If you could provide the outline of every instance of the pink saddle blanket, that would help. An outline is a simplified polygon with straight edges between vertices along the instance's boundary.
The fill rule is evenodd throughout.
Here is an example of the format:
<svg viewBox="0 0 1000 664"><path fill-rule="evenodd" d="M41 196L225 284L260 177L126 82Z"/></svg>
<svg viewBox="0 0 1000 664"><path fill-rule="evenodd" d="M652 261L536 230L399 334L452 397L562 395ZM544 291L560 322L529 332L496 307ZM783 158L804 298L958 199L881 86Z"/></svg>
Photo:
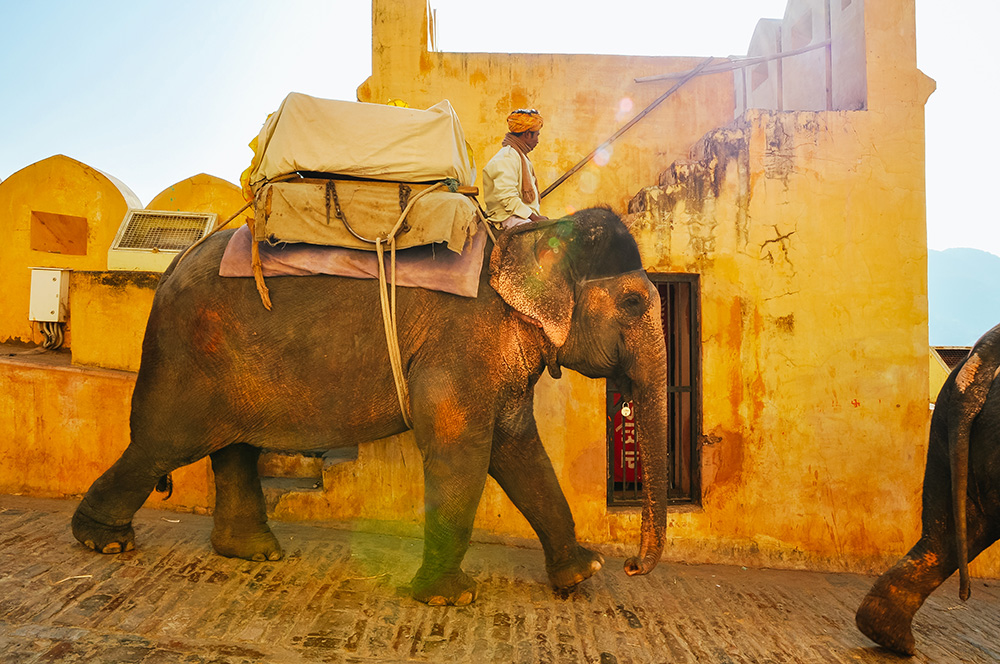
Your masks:
<svg viewBox="0 0 1000 664"><path fill-rule="evenodd" d="M468 239L461 255L440 246L429 245L399 250L396 255L396 285L404 287L417 287L473 298L477 296L487 234L481 226L474 235ZM272 246L261 242L260 255L264 277L317 275L321 274L366 279L378 279L378 257L377 252L297 243ZM233 234L223 255L219 273L223 277L252 277L251 260L251 233L244 225ZM390 262L386 251L386 273L389 278Z"/></svg>

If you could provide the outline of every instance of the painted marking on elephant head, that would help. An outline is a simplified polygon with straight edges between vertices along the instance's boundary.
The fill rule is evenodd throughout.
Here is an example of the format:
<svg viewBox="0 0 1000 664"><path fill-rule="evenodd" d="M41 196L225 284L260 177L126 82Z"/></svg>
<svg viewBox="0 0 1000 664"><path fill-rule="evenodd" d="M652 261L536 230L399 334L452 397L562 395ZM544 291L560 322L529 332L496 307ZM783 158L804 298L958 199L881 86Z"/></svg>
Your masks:
<svg viewBox="0 0 1000 664"><path fill-rule="evenodd" d="M964 393L972 383L978 370L982 364L982 360L978 353L973 352L962 367L956 377L955 383L960 393Z"/></svg>

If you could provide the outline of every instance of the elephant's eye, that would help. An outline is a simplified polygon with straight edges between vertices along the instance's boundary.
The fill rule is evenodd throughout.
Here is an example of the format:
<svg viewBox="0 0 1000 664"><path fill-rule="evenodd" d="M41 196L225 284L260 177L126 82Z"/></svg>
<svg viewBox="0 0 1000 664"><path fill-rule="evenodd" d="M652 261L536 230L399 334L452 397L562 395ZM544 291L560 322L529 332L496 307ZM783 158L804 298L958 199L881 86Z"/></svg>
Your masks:
<svg viewBox="0 0 1000 664"><path fill-rule="evenodd" d="M620 300L619 305L623 312L632 317L636 317L640 316L645 312L646 304L644 299L638 293L632 293L625 296Z"/></svg>

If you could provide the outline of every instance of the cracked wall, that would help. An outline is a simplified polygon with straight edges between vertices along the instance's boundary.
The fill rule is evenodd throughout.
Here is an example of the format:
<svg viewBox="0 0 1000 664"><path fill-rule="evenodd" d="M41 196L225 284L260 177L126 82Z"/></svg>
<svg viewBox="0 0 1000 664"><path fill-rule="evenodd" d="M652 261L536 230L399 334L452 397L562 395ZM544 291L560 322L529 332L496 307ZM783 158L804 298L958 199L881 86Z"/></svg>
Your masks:
<svg viewBox="0 0 1000 664"><path fill-rule="evenodd" d="M923 122L919 111L926 97L918 93L911 108L834 112L748 112L725 128L707 134L688 159L668 168L655 186L643 189L631 200L629 221L651 272L692 272L701 275L703 378L702 509L672 516L672 549L676 555L729 556L766 564L872 571L881 569L909 548L919 535L919 500L929 420L927 378L926 241L923 190ZM988 555L977 569L985 575L999 568Z"/></svg>

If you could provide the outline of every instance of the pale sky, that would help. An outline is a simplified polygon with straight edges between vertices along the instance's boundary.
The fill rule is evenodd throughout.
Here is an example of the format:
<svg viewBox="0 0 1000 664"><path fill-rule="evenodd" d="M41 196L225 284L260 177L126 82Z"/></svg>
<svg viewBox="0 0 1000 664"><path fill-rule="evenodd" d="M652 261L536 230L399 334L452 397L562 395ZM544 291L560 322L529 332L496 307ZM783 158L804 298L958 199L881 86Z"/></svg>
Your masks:
<svg viewBox="0 0 1000 664"><path fill-rule="evenodd" d="M62 153L114 176L130 187L144 204L170 185L203 171L235 183L252 156L247 144L289 91L354 101L356 88L370 75L371 0L41 0L0 0L0 127L0 179L49 156ZM990 164L1000 142L991 120L997 94L992 78L982 75L992 61L993 32L1000 18L1000 3L977 0L956 4L932 0L916 0L919 67L938 84L926 107L928 236L929 248L974 247L1000 255L1000 229L988 197L996 189ZM745 54L758 18L782 18L786 0L576 0L533 0L530 19L503 20L503 4L463 0L431 0L437 12L439 50L452 51L600 53L643 55L720 56Z"/></svg>

